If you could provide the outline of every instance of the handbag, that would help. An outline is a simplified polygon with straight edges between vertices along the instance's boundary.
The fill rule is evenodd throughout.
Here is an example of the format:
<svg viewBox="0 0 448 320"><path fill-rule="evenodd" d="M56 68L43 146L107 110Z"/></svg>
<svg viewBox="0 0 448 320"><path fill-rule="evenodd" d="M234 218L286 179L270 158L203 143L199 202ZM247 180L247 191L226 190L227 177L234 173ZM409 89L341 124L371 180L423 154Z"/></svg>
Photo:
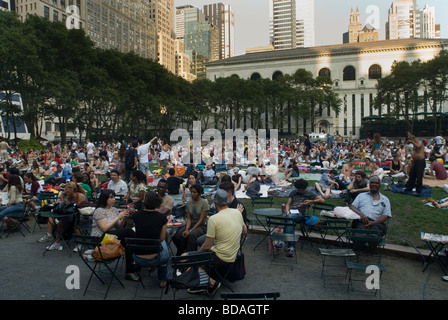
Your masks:
<svg viewBox="0 0 448 320"><path fill-rule="evenodd" d="M78 214L79 212L77 205L75 202L64 202L57 204L53 209L53 213L56 214L64 215L67 214Z"/></svg>
<svg viewBox="0 0 448 320"><path fill-rule="evenodd" d="M232 268L227 277L228 280L232 282L244 279L246 273L245 262L245 258L243 253L241 253L237 255L237 256L232 267Z"/></svg>
<svg viewBox="0 0 448 320"><path fill-rule="evenodd" d="M93 258L97 261L109 260L121 257L125 254L125 250L121 244L120 240L111 240L105 243L102 243L100 247L97 246L92 253Z"/></svg>
<svg viewBox="0 0 448 320"><path fill-rule="evenodd" d="M199 271L197 267L191 267L186 270L182 271L178 269L170 268L167 275L167 279L169 284L172 288L179 289L184 289L193 288L199 286L200 282L200 275Z"/></svg>

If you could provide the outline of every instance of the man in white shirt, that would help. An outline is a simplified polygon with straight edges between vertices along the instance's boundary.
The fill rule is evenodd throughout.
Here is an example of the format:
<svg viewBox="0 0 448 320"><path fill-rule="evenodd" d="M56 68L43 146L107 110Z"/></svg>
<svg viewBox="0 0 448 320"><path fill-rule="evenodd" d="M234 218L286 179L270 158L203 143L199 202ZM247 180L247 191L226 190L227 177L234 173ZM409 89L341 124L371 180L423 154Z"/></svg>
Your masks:
<svg viewBox="0 0 448 320"><path fill-rule="evenodd" d="M374 173L373 171L372 176L378 176L380 180L380 182L383 178L385 174L384 170L381 166L381 162L378 158L374 163Z"/></svg>
<svg viewBox="0 0 448 320"><path fill-rule="evenodd" d="M143 139L139 138L138 141L137 154L138 152L138 166L139 170L143 172L147 177L148 179L149 167L148 157L149 153L149 149L153 142L157 137L155 137L147 143L143 145Z"/></svg>
<svg viewBox="0 0 448 320"><path fill-rule="evenodd" d="M107 189L110 189L114 191L116 196L122 196L126 195L128 191L128 187L125 181L122 180L118 171L118 170L113 169L110 174L111 180L109 181Z"/></svg>
<svg viewBox="0 0 448 320"><path fill-rule="evenodd" d="M94 152L95 147L93 143L88 139L86 139L87 159L90 162L92 160Z"/></svg>
<svg viewBox="0 0 448 320"><path fill-rule="evenodd" d="M164 175L166 174L168 170L167 168L169 159L170 159L170 147L166 139L162 138L160 142L160 157L159 159L162 166L162 174Z"/></svg>

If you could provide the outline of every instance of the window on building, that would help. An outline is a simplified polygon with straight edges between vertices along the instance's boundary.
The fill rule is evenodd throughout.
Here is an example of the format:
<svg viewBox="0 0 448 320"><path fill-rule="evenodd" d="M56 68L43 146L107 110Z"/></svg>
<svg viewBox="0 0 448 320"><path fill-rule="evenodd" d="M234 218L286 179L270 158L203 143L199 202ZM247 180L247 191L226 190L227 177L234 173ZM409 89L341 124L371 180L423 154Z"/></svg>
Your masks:
<svg viewBox="0 0 448 320"><path fill-rule="evenodd" d="M331 73L330 69L326 68L323 68L319 71L318 76L324 78L330 78L331 80Z"/></svg>
<svg viewBox="0 0 448 320"><path fill-rule="evenodd" d="M382 67L377 64L373 64L369 69L369 79L381 79L382 77Z"/></svg>
<svg viewBox="0 0 448 320"><path fill-rule="evenodd" d="M46 123L45 121L45 131L47 132L51 132L52 130L52 122L47 121Z"/></svg>
<svg viewBox="0 0 448 320"><path fill-rule="evenodd" d="M274 72L274 73L272 77L272 80L276 80L281 76L283 76L283 73L279 71L278 71Z"/></svg>
<svg viewBox="0 0 448 320"><path fill-rule="evenodd" d="M354 67L352 66L347 66L343 71L343 81L351 81L356 80L356 71Z"/></svg>
<svg viewBox="0 0 448 320"><path fill-rule="evenodd" d="M44 18L49 20L49 8L48 6L44 6Z"/></svg>
<svg viewBox="0 0 448 320"><path fill-rule="evenodd" d="M252 74L250 79L252 80L256 80L261 79L261 75L258 73L256 72Z"/></svg>

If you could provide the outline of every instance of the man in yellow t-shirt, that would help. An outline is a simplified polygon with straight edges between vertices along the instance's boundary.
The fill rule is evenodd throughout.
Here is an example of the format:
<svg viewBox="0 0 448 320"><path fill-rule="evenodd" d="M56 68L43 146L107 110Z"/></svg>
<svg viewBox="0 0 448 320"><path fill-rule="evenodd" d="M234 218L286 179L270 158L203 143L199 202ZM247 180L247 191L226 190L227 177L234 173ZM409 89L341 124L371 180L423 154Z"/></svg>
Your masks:
<svg viewBox="0 0 448 320"><path fill-rule="evenodd" d="M247 234L247 228L243 220L242 214L239 210L229 208L230 198L225 190L218 188L213 197L217 213L209 218L207 225L207 230L206 239L199 251L212 251L216 253L214 264L215 269L222 269L230 266L235 260L240 247L241 233ZM212 294L216 292L222 284L210 277L210 284L209 293Z"/></svg>

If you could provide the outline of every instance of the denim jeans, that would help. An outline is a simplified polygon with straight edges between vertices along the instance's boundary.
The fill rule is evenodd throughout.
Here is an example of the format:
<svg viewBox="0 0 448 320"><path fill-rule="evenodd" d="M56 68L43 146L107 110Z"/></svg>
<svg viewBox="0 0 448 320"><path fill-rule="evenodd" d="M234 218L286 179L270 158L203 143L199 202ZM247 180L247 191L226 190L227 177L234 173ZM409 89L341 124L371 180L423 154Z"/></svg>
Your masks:
<svg viewBox="0 0 448 320"><path fill-rule="evenodd" d="M139 257L133 254L133 258L136 265L147 268L154 267L158 267L158 281L166 281L167 277L167 263L170 257L168 247L166 241L161 242L162 247L162 251L158 253L157 257L151 259L147 259Z"/></svg>
<svg viewBox="0 0 448 320"><path fill-rule="evenodd" d="M0 206L0 220L12 213L14 212L23 211L24 209L24 204L22 203L18 203L11 206Z"/></svg>
<svg viewBox="0 0 448 320"><path fill-rule="evenodd" d="M300 213L292 213L287 216L287 218L293 218L294 220L297 224L301 224L304 219L304 215ZM295 232L295 228L294 230L293 226L285 226L284 231L282 232L289 234L294 234ZM295 247L295 243L293 242L288 242L287 245L288 249L290 247Z"/></svg>

